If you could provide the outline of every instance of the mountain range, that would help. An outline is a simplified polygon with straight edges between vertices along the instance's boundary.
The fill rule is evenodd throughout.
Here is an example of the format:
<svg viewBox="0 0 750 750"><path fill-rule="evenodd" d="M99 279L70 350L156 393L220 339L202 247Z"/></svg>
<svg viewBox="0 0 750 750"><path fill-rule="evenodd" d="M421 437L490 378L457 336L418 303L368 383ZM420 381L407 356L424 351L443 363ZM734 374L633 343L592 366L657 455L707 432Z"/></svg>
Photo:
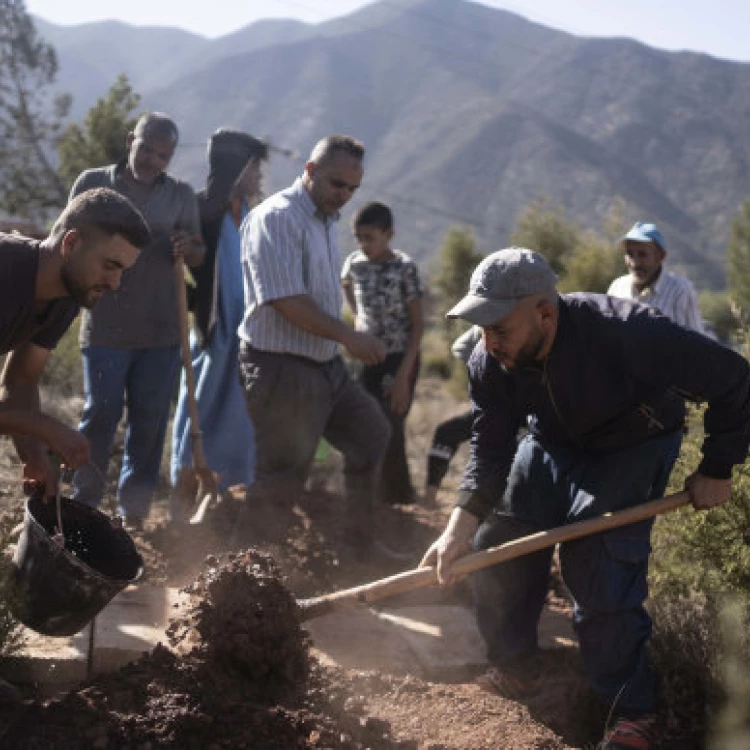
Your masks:
<svg viewBox="0 0 750 750"><path fill-rule="evenodd" d="M199 188L205 176L205 142L218 125L245 129L293 152L272 156L267 186L271 191L286 186L301 170L305 157L319 137L339 131L363 139L368 149L365 182L350 207L375 198L391 204L396 215L397 244L427 267L448 227L461 223L474 229L480 249L488 252L504 246L520 212L535 198L546 196L584 228L598 228L617 195L627 202L627 219L657 221L666 237L670 264L689 274L698 288L721 288L725 282L725 256L731 221L750 191L750 65L690 52L665 52L628 39L583 38L530 22L515 14L463 0L380 0L350 15L314 25L288 20L266 20L213 40L173 28L135 27L112 21L63 28L35 18L40 34L56 48L60 65L57 88L73 93L77 119L105 93L121 71L127 74L146 108L169 112L181 128L181 142L171 170ZM353 248L349 231L342 225L344 248Z"/></svg>

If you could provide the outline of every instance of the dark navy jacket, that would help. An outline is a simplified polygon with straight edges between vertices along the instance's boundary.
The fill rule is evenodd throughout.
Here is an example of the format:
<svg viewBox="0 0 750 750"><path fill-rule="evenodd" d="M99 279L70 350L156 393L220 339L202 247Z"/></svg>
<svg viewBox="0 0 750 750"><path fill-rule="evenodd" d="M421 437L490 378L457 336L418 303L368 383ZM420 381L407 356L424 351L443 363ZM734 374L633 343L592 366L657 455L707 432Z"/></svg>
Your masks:
<svg viewBox="0 0 750 750"><path fill-rule="evenodd" d="M684 399L707 402L703 459L698 470L713 478L730 478L732 465L744 462L750 443L750 367L743 357L703 335L677 325L654 310L631 301L595 294L580 293L560 296L558 329L550 352L542 366L507 373L479 342L468 364L474 420L470 457L460 488L458 504L482 519L501 498L516 448L518 428L527 425L545 448L553 452L556 446L593 455L610 453L681 428L684 421Z"/></svg>

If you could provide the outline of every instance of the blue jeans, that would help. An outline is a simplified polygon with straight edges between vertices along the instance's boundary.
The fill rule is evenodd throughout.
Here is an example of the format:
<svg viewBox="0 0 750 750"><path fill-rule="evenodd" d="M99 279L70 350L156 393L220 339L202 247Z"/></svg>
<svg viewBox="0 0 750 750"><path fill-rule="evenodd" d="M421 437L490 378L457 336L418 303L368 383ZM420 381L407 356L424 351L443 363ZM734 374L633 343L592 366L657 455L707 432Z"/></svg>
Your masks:
<svg viewBox="0 0 750 750"><path fill-rule="evenodd" d="M179 347L128 350L90 346L82 350L84 375L85 405L79 429L91 442L92 460L98 471L89 464L76 471L73 482L74 498L94 507L98 506L104 493L107 470L113 439L127 399L127 419L124 456L118 484L118 512L128 518L145 518L148 514L152 494L157 483L170 407L179 361Z"/></svg>
<svg viewBox="0 0 750 750"><path fill-rule="evenodd" d="M647 597L647 575L652 521L644 521L560 545L561 572L574 600L574 621L586 673L594 689L619 715L635 717L653 711L656 700L656 678L648 662L647 644L651 634L651 619L642 605ZM592 456L569 450L548 452L530 435L520 442L500 507L478 528L474 549L485 549L532 533L630 507L662 496L683 437L679 431L606 456ZM498 667L532 676L539 668L537 626L547 593L552 549L546 549L475 573L474 584L479 629L487 646L489 660Z"/></svg>

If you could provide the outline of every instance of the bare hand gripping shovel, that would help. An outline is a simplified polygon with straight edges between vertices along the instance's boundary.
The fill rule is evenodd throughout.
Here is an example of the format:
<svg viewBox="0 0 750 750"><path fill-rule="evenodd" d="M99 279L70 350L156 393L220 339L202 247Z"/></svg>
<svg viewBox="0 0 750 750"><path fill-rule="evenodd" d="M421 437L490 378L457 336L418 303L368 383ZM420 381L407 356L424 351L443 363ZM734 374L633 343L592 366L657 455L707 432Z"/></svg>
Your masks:
<svg viewBox="0 0 750 750"><path fill-rule="evenodd" d="M196 389L189 339L187 300L185 290L184 263L180 256L175 260L174 268L181 346L182 363L185 371L187 396L193 464L192 469L183 468L174 490L179 499L189 504L193 514L189 520L190 524L201 524L209 507L217 503L218 497L217 474L210 469L205 456L195 393Z"/></svg>
<svg viewBox="0 0 750 750"><path fill-rule="evenodd" d="M561 543L609 530L657 516L690 503L689 493L684 491L666 497L591 519L532 534L492 548L469 554L455 561L451 568L453 574L463 575ZM309 599L298 601L302 621L350 607L369 603L438 583L436 569L431 567L412 570L356 587Z"/></svg>

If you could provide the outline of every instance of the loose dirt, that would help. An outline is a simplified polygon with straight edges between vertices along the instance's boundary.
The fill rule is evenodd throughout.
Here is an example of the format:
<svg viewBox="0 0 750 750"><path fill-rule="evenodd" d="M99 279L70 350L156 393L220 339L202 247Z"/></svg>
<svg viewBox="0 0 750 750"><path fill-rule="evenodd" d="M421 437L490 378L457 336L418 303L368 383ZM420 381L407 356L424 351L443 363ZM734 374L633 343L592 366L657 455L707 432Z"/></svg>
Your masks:
<svg viewBox="0 0 750 750"><path fill-rule="evenodd" d="M145 584L188 586L192 607L180 613L169 628L169 643L161 645L139 661L51 700L27 700L19 710L0 712L0 747L22 749L100 748L154 750L158 748L247 748L251 750L309 748L392 750L560 750L589 747L600 738L602 717L594 708L573 648L547 654L549 680L541 694L523 705L484 693L472 682L431 682L408 675L356 671L321 665L310 653L310 641L297 615L296 600L364 583L416 566L428 545L445 525L462 461L455 459L437 508L381 506L376 513L375 536L403 556L397 560L377 554L366 560L345 533L344 502L337 483L341 468L334 454L325 465L316 467L307 492L296 502L283 506L276 521L253 529L252 549L241 539L239 549L226 558L234 518L244 493L232 491L205 525L172 529L166 521L168 503L164 493L156 502L145 531L133 535L146 564ZM446 591L430 588L388 601L388 605L448 602L469 604L471 597L467 582ZM422 457L429 434L416 412L412 449ZM426 399L424 409L436 408L423 419L431 425L447 415L444 406ZM558 609L567 606L552 588L550 596ZM413 462L416 485L422 483L418 464Z"/></svg>

